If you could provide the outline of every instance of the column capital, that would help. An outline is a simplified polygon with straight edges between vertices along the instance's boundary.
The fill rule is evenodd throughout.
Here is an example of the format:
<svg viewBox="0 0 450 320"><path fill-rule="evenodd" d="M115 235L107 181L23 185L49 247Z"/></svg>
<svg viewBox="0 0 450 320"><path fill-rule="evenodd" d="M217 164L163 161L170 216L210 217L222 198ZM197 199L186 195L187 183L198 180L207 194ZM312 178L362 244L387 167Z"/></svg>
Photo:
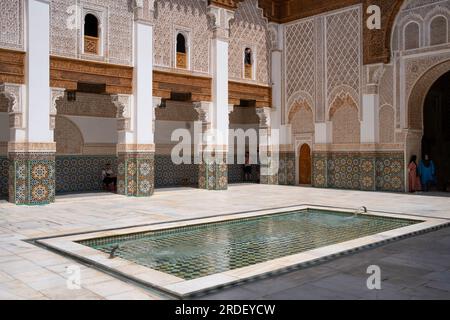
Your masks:
<svg viewBox="0 0 450 320"><path fill-rule="evenodd" d="M63 88L50 88L50 110L49 114L50 118L50 129L53 130L55 129L56 121L57 110L56 106L57 100L58 100L64 97L65 89Z"/></svg>
<svg viewBox="0 0 450 320"><path fill-rule="evenodd" d="M198 102L194 102L193 105L194 109L196 110L199 115L199 120L203 123L210 123L211 121L211 111L212 103L210 102L200 101Z"/></svg>
<svg viewBox="0 0 450 320"><path fill-rule="evenodd" d="M208 6L207 14L211 17L211 28L213 32L213 38L219 38L224 40L228 40L229 36L230 23L234 18L234 11L227 9L223 7L212 4Z"/></svg>
<svg viewBox="0 0 450 320"><path fill-rule="evenodd" d="M270 119L271 121L271 108L269 107L261 107L263 108L258 108L257 107L256 112L260 120L260 128L270 128L271 124Z"/></svg>
<svg viewBox="0 0 450 320"><path fill-rule="evenodd" d="M25 126L23 114L24 110L24 99L22 99L23 94L24 90L24 85L18 84L6 83L2 83L0 86L0 95L4 95L9 102L8 108L9 118L9 127L13 129L23 129Z"/></svg>
<svg viewBox="0 0 450 320"><path fill-rule="evenodd" d="M118 131L132 131L132 125L131 121L132 117L132 96L123 94L111 95L112 103L116 106L117 110L118 126Z"/></svg>
<svg viewBox="0 0 450 320"><path fill-rule="evenodd" d="M283 26L280 24L272 22L270 22L268 26L270 36L271 46L272 51L282 51L283 49Z"/></svg>
<svg viewBox="0 0 450 320"><path fill-rule="evenodd" d="M154 21L155 10L156 0L132 0L132 6L134 13L134 20L141 23L148 24L152 25Z"/></svg>
<svg viewBox="0 0 450 320"><path fill-rule="evenodd" d="M365 93L368 94L378 94L378 87L386 69L384 64L380 63L381 64L374 64L365 66L366 78L366 86Z"/></svg>

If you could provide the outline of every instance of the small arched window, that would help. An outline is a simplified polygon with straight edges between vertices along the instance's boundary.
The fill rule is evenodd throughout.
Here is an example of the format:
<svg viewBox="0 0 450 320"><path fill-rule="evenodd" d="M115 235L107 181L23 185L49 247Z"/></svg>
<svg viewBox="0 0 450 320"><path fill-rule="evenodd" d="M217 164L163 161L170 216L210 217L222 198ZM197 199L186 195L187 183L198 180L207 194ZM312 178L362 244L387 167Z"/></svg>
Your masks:
<svg viewBox="0 0 450 320"><path fill-rule="evenodd" d="M436 45L443 44L447 42L447 20L444 16L439 16L434 18L433 19L430 24L430 45Z"/></svg>
<svg viewBox="0 0 450 320"><path fill-rule="evenodd" d="M99 23L97 18L92 14L86 14L84 21L84 52L91 54L99 54Z"/></svg>
<svg viewBox="0 0 450 320"><path fill-rule="evenodd" d="M253 77L253 56L251 48L245 48L244 55L244 78L247 79L252 79Z"/></svg>
<svg viewBox="0 0 450 320"><path fill-rule="evenodd" d="M411 22L405 27L404 32L404 49L406 50L415 49L420 47L420 29L419 24L415 22Z"/></svg>
<svg viewBox="0 0 450 320"><path fill-rule="evenodd" d="M183 34L179 33L177 34L176 45L176 67L178 68L187 69L187 53L186 38Z"/></svg>

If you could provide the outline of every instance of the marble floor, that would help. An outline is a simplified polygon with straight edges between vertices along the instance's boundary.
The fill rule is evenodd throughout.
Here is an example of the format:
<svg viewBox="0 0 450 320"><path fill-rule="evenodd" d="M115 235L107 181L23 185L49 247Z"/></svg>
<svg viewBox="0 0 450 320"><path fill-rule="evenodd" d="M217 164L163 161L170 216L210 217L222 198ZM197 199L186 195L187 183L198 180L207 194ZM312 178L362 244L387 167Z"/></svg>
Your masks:
<svg viewBox="0 0 450 320"><path fill-rule="evenodd" d="M130 284L24 241L29 239L133 226L249 211L308 204L312 205L357 208L364 205L370 210L439 218L450 219L450 201L446 195L433 194L433 196L318 189L301 187L275 186L245 184L247 185L231 185L227 191L209 191L187 188L157 190L152 198L128 198L111 194L90 194L63 196L57 198L57 202L51 205L35 207L15 206L0 200L0 299L160 299L165 297L156 292L148 291ZM81 273L81 288L76 290L67 289L67 280L70 276L67 271L67 266L79 266ZM282 282L278 277L264 281L273 281L274 285L282 286ZM367 253L359 253L352 256L358 261L358 256ZM445 278L443 283L449 286L450 279ZM247 298L238 293L235 298Z"/></svg>

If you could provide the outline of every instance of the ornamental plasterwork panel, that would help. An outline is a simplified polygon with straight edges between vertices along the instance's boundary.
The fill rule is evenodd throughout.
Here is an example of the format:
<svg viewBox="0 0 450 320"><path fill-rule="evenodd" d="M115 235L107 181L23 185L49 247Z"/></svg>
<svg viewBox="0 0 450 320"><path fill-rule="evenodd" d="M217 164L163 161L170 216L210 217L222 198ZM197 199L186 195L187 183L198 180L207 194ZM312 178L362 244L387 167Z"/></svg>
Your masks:
<svg viewBox="0 0 450 320"><path fill-rule="evenodd" d="M445 52L445 53L433 55L429 55L412 59L406 59L404 64L405 66L405 89L406 97L410 96L412 88L420 77L430 68L435 65L439 63L450 59L450 52Z"/></svg>
<svg viewBox="0 0 450 320"><path fill-rule="evenodd" d="M99 60L117 64L132 65L133 27L133 13L127 0L86 0L82 1L76 0L52 0L50 12L51 26L50 32L51 40L51 53L60 56L93 60ZM86 13L93 13L99 18L101 39L103 56L86 55L82 54L82 32L84 17Z"/></svg>
<svg viewBox="0 0 450 320"><path fill-rule="evenodd" d="M23 23L24 19L23 14L23 0L9 0L5 1L0 1L0 47L4 48L13 49L24 49L23 34L24 27Z"/></svg>
<svg viewBox="0 0 450 320"><path fill-rule="evenodd" d="M210 40L211 32L208 27L207 4L206 0L157 0L156 5L154 33L154 62L156 66L171 68L175 68L175 58L176 30L184 31L190 35L186 42L190 44L189 50L191 70L202 73L209 73L209 62Z"/></svg>
<svg viewBox="0 0 450 320"><path fill-rule="evenodd" d="M270 80L270 63L271 37L268 26L268 21L263 15L263 10L259 8L257 0L248 0L240 2L236 11L234 20L231 21L230 28L229 53L229 75L230 79L243 80L244 76L243 70L244 64L244 52L247 47L251 48L254 56L255 72L254 79L259 83L268 84Z"/></svg>
<svg viewBox="0 0 450 320"><path fill-rule="evenodd" d="M57 99L55 103L56 105L58 115L86 116L90 117L94 117L115 118L117 113L117 107L113 104L109 95L104 95L84 93L77 92L76 97L76 101L68 101L67 98L61 99Z"/></svg>
<svg viewBox="0 0 450 320"><path fill-rule="evenodd" d="M394 95L393 97L394 91L394 78L393 80L394 75L393 70L394 72L394 67L391 65L385 65L384 68L384 72L382 77L380 81L379 87L380 101L380 105L388 104L392 106L394 105Z"/></svg>
<svg viewBox="0 0 450 320"><path fill-rule="evenodd" d="M315 43L316 39L315 34L315 23L313 19L311 19L294 24L288 25L285 28L285 45L286 55L285 57L287 66L286 71L286 92L288 100L289 101L293 95L299 91L307 92L310 96L315 97L315 91L316 56Z"/></svg>
<svg viewBox="0 0 450 320"><path fill-rule="evenodd" d="M446 17L448 22L450 22L450 1L448 0L426 0L420 1L408 1L407 4L398 15L396 26L394 30L393 45L394 49L398 50L403 48L404 38L403 29L409 22L414 21L419 22L421 33L421 38L420 40L421 46L429 46L429 33L430 31L429 26L434 17L438 16L442 16ZM447 24L448 33L450 29L450 23Z"/></svg>
<svg viewBox="0 0 450 320"><path fill-rule="evenodd" d="M360 94L361 76L361 11L359 7L326 16L326 36L327 40L326 47L327 88L328 102L332 101L333 97L329 97L337 87L350 87L354 93ZM359 98L354 101L360 102Z"/></svg>

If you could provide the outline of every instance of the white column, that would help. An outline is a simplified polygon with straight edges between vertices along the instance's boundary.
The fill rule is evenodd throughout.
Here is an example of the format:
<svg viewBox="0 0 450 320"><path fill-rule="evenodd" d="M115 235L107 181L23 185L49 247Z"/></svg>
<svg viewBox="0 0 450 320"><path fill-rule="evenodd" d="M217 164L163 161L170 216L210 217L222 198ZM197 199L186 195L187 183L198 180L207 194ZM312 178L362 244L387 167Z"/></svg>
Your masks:
<svg viewBox="0 0 450 320"><path fill-rule="evenodd" d="M379 84L385 70L383 64L374 64L365 67L367 83L363 96L362 109L361 134L361 143L365 143L374 144L379 142L379 94L378 90Z"/></svg>
<svg viewBox="0 0 450 320"><path fill-rule="evenodd" d="M272 102L271 127L274 129L281 129L282 121L282 103L283 96L282 92L283 70L282 60L283 40L283 26L279 24L273 23L269 23L269 29L271 36L272 41L271 64L271 71L272 93ZM285 144L283 141L281 143Z"/></svg>
<svg viewBox="0 0 450 320"><path fill-rule="evenodd" d="M317 144L327 144L332 143L332 122L330 121L325 121L327 122L315 123L315 132L314 136L315 140L314 143Z"/></svg>
<svg viewBox="0 0 450 320"><path fill-rule="evenodd" d="M54 141L53 133L50 122L50 99L51 95L49 83L50 79L50 63L49 59L50 47L49 33L50 25L50 11L49 0L27 0L26 3L26 64L26 115L27 135L26 140L31 143L46 143Z"/></svg>
<svg viewBox="0 0 450 320"><path fill-rule="evenodd" d="M153 26L136 20L135 27L134 78L134 110L133 119L135 138L135 144L154 144L153 123L153 93L152 89L153 77Z"/></svg>
<svg viewBox="0 0 450 320"><path fill-rule="evenodd" d="M361 143L377 143L379 134L378 135L379 127L379 111L378 113L379 105L379 98L378 94L364 94L363 97L362 120L361 123Z"/></svg>
<svg viewBox="0 0 450 320"><path fill-rule="evenodd" d="M212 93L213 111L211 117L211 127L216 131L216 151L227 153L228 147L229 110L228 97L228 51L229 25L230 21L234 16L234 12L224 8L210 5L208 8L208 13L211 17L213 22L213 37L211 43L211 53L212 83Z"/></svg>

